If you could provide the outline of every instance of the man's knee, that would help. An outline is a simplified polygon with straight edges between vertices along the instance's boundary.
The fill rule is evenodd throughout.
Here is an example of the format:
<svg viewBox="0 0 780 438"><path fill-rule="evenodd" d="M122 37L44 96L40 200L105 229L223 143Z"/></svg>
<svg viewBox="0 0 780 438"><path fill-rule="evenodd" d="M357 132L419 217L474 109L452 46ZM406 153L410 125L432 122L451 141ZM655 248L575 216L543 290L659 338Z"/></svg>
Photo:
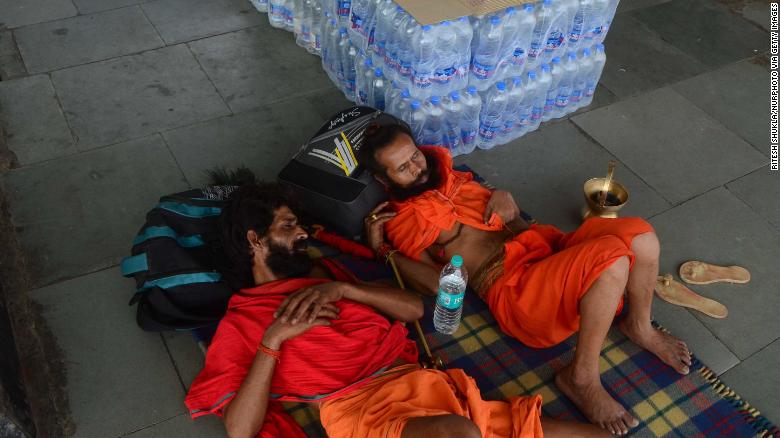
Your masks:
<svg viewBox="0 0 780 438"><path fill-rule="evenodd" d="M632 241L632 250L637 258L641 260L656 259L660 256L660 243L657 236L654 232L649 232L641 234L634 237Z"/></svg>
<svg viewBox="0 0 780 438"><path fill-rule="evenodd" d="M628 280L629 274L630 261L628 256L621 256L614 261L601 275L604 278L620 284L626 284Z"/></svg>
<svg viewBox="0 0 780 438"><path fill-rule="evenodd" d="M477 426L469 419L458 415L451 414L432 417L420 417L409 420L402 435L403 438L410 438L423 437L427 438L436 437L465 438L481 438L481 432Z"/></svg>

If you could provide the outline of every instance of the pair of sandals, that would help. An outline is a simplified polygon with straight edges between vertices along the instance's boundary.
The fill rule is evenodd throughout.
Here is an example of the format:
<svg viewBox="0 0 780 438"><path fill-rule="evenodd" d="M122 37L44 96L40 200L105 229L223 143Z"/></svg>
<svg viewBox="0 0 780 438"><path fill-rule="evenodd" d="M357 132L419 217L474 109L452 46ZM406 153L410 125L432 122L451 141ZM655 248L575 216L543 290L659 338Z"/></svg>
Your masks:
<svg viewBox="0 0 780 438"><path fill-rule="evenodd" d="M694 292L684 285L674 280L670 273L662 276L658 276L655 291L660 298L669 303L697 310L711 317L721 319L728 315L728 309L722 304L716 301L702 296ZM750 273L745 268L737 266L720 266L698 261L688 261L681 265L679 271L680 278L686 283L700 285L722 282L744 284L750 282Z"/></svg>

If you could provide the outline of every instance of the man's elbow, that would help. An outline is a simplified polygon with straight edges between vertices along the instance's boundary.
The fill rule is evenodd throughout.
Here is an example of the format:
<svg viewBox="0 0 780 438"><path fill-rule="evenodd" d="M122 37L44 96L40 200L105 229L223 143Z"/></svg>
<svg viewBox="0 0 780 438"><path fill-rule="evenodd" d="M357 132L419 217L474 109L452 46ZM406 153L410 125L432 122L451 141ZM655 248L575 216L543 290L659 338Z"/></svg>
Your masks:
<svg viewBox="0 0 780 438"><path fill-rule="evenodd" d="M227 437L232 438L251 438L257 435L257 432L252 433L247 426L247 424L243 423L240 418L234 418L235 416L228 415L227 411L223 411L223 422Z"/></svg>
<svg viewBox="0 0 780 438"><path fill-rule="evenodd" d="M420 296L415 296L413 303L410 307L409 311L406 313L408 314L405 322L412 322L421 319L424 315L424 305L422 300Z"/></svg>

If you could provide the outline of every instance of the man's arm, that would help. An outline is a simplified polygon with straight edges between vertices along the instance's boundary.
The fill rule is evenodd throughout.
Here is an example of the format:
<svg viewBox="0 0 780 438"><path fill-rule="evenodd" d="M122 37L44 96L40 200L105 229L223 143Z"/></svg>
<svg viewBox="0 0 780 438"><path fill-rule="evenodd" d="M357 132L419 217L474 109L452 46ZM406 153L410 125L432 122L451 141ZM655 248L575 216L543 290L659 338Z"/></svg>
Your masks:
<svg viewBox="0 0 780 438"><path fill-rule="evenodd" d="M436 295L438 291L439 270L433 267L435 263L425 251L421 255L421 261L414 260L398 252L395 252L390 256L395 263L404 281L413 289L418 292L429 295Z"/></svg>
<svg viewBox="0 0 780 438"><path fill-rule="evenodd" d="M254 438L262 428L267 412L271 382L276 365L278 359L257 349L257 353L248 373L233 400L223 408L223 418L228 437ZM312 312L304 314L304 319L298 324L284 322L277 319L266 330L261 342L263 346L269 349L278 351L284 341L295 337L315 326L324 326L330 324L329 320L338 317L338 309L330 304L320 308L317 313Z"/></svg>

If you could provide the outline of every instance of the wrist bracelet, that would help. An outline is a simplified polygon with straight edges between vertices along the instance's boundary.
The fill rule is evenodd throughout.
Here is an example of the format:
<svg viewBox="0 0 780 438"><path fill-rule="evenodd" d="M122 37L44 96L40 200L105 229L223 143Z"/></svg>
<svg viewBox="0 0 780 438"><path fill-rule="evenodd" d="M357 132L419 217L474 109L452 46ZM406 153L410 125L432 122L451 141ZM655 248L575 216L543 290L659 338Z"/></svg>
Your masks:
<svg viewBox="0 0 780 438"><path fill-rule="evenodd" d="M388 251L386 255L385 256L385 263L386 265L390 263L390 260L393 255L399 252L399 250L393 249L389 251Z"/></svg>
<svg viewBox="0 0 780 438"><path fill-rule="evenodd" d="M394 249L389 245L390 244L384 243L376 250L376 258L380 261L385 261L388 253Z"/></svg>
<svg viewBox="0 0 780 438"><path fill-rule="evenodd" d="M280 362L281 352L282 351L278 350L271 349L262 344L262 341L258 346L257 350L260 352L273 358L278 362Z"/></svg>

